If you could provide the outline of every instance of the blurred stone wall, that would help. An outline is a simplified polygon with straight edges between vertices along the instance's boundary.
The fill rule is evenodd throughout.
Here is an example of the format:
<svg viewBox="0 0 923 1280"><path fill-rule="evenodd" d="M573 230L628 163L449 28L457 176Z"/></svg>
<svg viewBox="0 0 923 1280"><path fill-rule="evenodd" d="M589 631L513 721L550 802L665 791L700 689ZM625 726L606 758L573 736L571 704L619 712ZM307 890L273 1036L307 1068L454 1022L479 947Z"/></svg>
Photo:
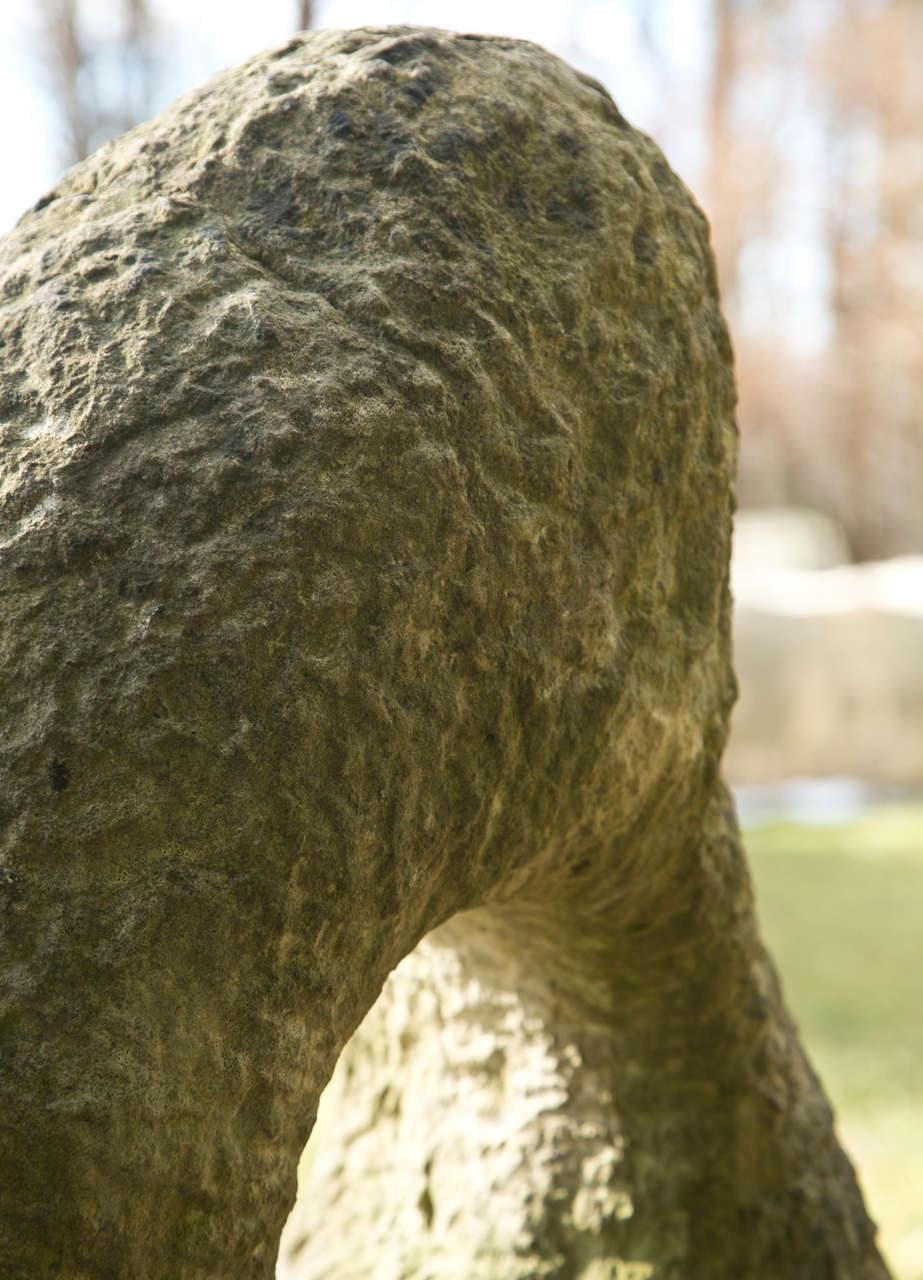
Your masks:
<svg viewBox="0 0 923 1280"><path fill-rule="evenodd" d="M726 770L733 784L767 783L784 777L849 775L884 784L923 788L923 555L861 564L842 563L846 543L836 525L814 512L769 510L738 515L732 581L735 604L735 655L741 693L733 718Z"/></svg>

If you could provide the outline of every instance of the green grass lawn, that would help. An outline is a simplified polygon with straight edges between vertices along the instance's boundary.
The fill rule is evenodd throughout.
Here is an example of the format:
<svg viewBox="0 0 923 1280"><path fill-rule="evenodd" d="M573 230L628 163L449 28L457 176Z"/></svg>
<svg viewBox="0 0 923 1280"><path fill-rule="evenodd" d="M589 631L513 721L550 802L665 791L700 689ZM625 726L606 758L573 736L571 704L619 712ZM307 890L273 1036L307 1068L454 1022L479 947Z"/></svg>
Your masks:
<svg viewBox="0 0 923 1280"><path fill-rule="evenodd" d="M745 832L764 934L781 972L788 1001L837 1113L840 1134L858 1169L872 1214L880 1226L882 1247L898 1280L923 1280L923 805L880 808L845 826L823 827L779 823Z"/></svg>

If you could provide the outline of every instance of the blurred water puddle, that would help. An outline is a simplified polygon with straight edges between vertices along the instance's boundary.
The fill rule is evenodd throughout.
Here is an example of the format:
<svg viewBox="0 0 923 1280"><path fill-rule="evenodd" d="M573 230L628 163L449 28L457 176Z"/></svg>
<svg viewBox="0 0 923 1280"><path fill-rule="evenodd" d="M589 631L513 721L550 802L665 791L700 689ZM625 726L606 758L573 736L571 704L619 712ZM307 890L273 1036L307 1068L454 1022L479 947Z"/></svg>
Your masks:
<svg viewBox="0 0 923 1280"><path fill-rule="evenodd" d="M738 817L742 828L758 827L768 822L781 820L816 826L839 825L859 819L873 806L886 802L913 800L919 796L911 790L847 776L829 777L795 777L762 784L733 786L732 790L737 806Z"/></svg>

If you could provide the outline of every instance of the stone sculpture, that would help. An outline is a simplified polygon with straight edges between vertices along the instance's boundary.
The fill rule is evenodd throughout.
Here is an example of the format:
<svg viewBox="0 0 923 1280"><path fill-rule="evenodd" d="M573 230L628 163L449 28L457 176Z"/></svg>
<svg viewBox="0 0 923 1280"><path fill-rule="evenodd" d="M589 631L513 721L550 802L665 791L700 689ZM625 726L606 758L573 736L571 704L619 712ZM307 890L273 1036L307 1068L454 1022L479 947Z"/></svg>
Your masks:
<svg viewBox="0 0 923 1280"><path fill-rule="evenodd" d="M2 244L2 863L1 1275L76 1280L270 1277L316 1101L343 1047L397 964L431 929L435 990L471 1033L481 1016L502 1057L541 1069L535 1088L492 1062L499 1093L525 1098L508 1144L504 1214L477 1216L458 1254L435 1237L453 1229L438 1198L440 1146L434 1123L432 1176L402 1220L391 1260L331 1253L318 1274L341 1276L885 1277L862 1199L756 933L749 881L719 765L732 698L727 576L735 447L733 370L703 218L652 142L631 129L600 86L528 43L401 28L306 35L215 79L69 172ZM378 1046L392 1091L414 1036ZM481 1209L474 1161L470 1208Z"/></svg>

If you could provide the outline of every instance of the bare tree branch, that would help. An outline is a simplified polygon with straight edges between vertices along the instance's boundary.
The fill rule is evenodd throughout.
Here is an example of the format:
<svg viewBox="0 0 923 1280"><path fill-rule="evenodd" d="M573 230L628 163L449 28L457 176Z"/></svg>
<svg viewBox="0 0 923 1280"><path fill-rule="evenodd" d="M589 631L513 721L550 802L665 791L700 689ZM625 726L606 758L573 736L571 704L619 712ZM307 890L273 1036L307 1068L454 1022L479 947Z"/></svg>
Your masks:
<svg viewBox="0 0 923 1280"><path fill-rule="evenodd" d="M119 132L127 130L150 115L153 103L155 74L154 57L154 23L148 0L123 0L122 12L121 56L123 75L122 101L120 108Z"/></svg>
<svg viewBox="0 0 923 1280"><path fill-rule="evenodd" d="M97 33L84 21L79 0L39 0L40 29L39 53L61 124L63 161L67 166L86 157L103 141L129 129L153 113L157 73L154 21L149 0L119 0L120 27L115 35Z"/></svg>
<svg viewBox="0 0 923 1280"><path fill-rule="evenodd" d="M48 71L52 89L61 118L64 148L67 164L86 158L91 149L92 111L88 102L86 80L87 54L80 28L77 0L38 0L42 22L42 55Z"/></svg>

